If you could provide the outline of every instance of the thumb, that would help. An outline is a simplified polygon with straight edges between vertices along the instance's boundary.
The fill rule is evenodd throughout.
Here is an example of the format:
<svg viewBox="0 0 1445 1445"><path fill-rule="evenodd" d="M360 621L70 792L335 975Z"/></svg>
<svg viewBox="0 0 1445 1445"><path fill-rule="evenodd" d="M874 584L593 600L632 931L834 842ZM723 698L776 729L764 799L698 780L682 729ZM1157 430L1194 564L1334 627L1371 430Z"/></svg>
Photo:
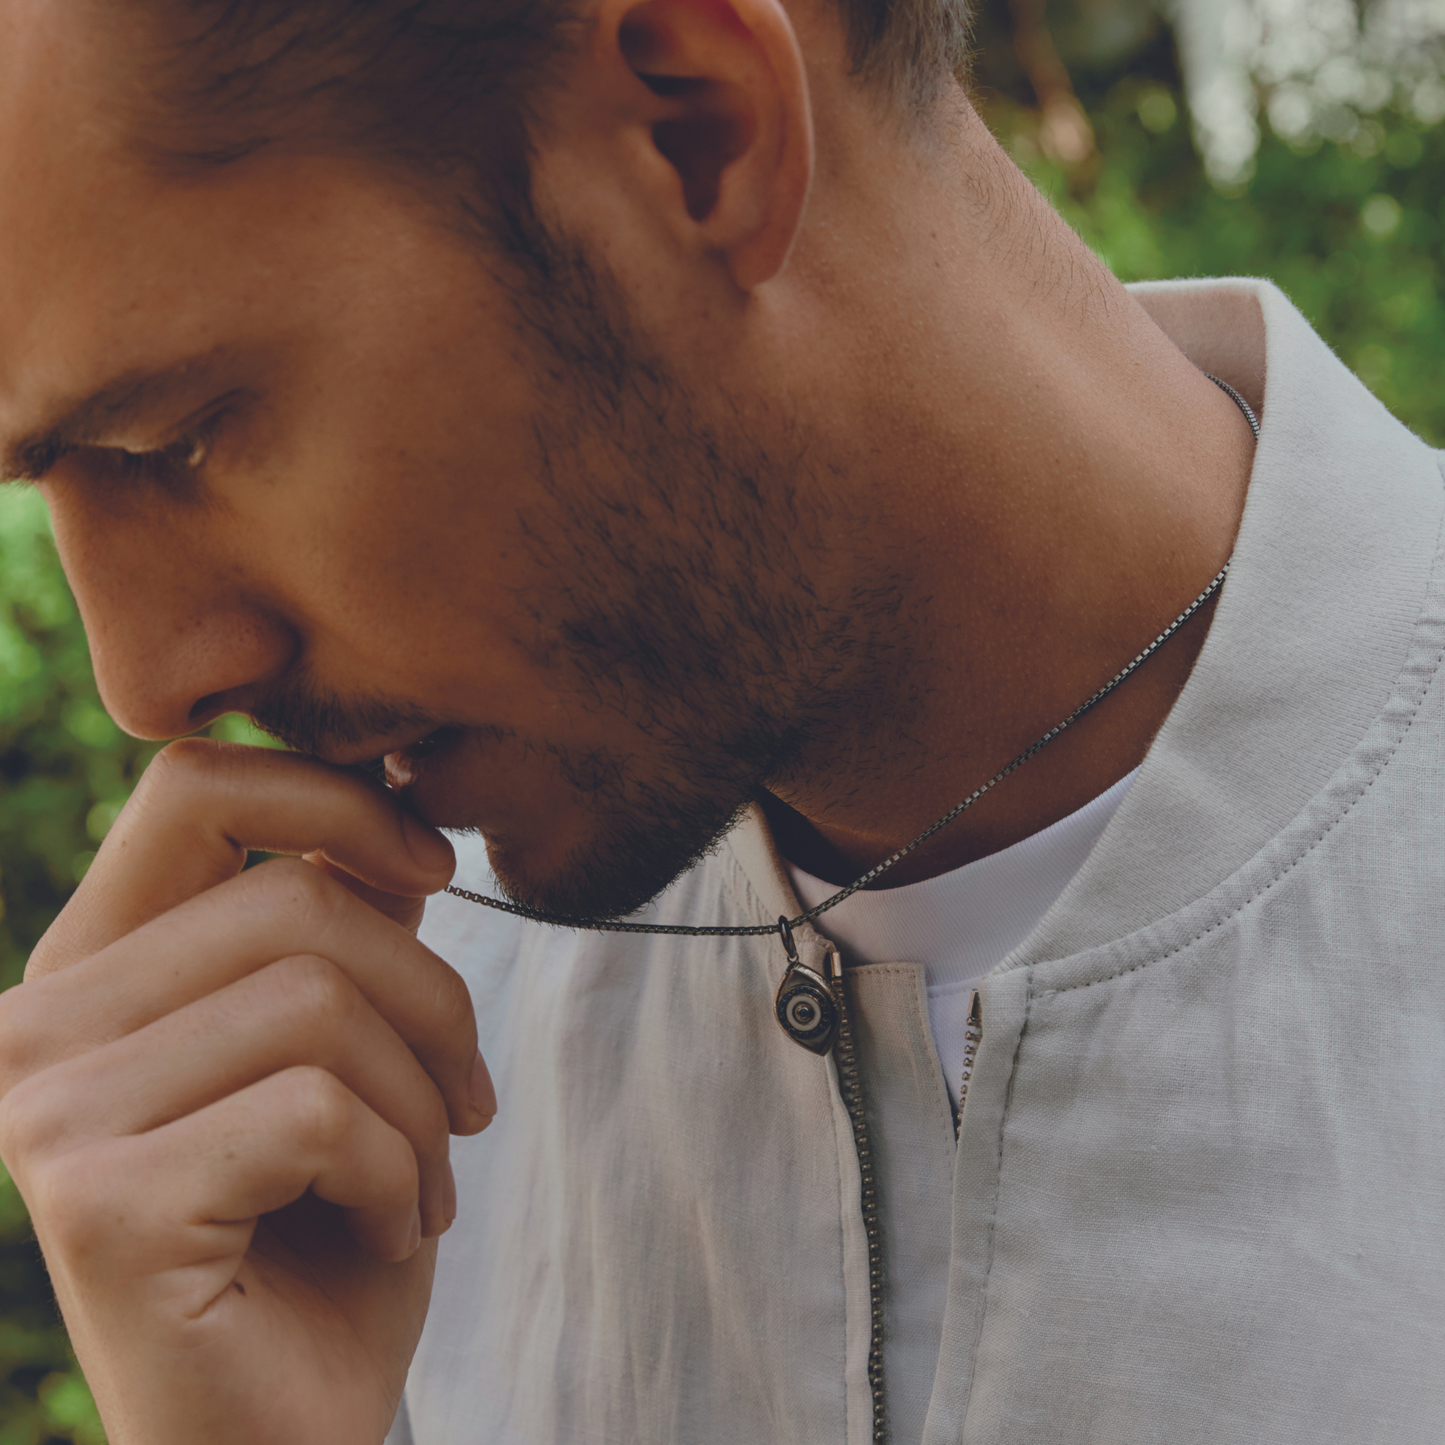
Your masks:
<svg viewBox="0 0 1445 1445"><path fill-rule="evenodd" d="M305 860L341 884L357 897L393 921L415 934L422 920L426 898L388 892L369 884L331 860L319 851L304 855Z"/></svg>

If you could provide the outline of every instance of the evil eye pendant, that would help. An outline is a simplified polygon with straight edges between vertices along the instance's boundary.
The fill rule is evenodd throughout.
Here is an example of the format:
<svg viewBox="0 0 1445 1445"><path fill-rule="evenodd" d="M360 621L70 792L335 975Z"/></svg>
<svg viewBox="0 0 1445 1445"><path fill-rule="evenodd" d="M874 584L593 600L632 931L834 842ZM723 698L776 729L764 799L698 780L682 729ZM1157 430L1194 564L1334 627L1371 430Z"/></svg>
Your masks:
<svg viewBox="0 0 1445 1445"><path fill-rule="evenodd" d="M775 1008L779 1024L794 1042L819 1055L827 1054L833 1043L838 1021L837 1008L831 990L824 979L811 970L799 965L788 970L778 991Z"/></svg>
<svg viewBox="0 0 1445 1445"><path fill-rule="evenodd" d="M819 1055L826 1055L832 1046L838 1025L838 1009L831 987L824 977L800 962L787 918L779 918L779 930L789 963L776 997L775 1014L782 1029L797 1044Z"/></svg>

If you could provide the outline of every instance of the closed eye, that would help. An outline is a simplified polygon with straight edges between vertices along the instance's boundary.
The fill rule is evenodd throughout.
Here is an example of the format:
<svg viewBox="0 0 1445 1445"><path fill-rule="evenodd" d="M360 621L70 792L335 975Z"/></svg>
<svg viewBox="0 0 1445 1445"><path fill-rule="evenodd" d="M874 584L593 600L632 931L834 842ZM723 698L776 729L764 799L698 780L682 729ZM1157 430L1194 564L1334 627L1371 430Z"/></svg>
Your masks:
<svg viewBox="0 0 1445 1445"><path fill-rule="evenodd" d="M175 491L181 490L201 477L211 456L219 431L232 407L222 403L163 446L143 449L120 446L94 446L80 449L109 468L115 480L148 484ZM234 404L237 399L235 395L225 400Z"/></svg>
<svg viewBox="0 0 1445 1445"><path fill-rule="evenodd" d="M187 473L199 473L208 458L209 439L198 430L181 437L161 448L140 451L123 448L101 448L117 465L122 475L139 480L173 482Z"/></svg>

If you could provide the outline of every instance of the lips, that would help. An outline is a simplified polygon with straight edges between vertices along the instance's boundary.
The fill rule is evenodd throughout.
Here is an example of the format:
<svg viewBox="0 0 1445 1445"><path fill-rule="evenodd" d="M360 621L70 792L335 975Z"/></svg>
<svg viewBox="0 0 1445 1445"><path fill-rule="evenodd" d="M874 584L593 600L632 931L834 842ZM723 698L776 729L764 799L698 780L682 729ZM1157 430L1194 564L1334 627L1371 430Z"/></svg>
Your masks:
<svg viewBox="0 0 1445 1445"><path fill-rule="evenodd" d="M389 753L381 760L387 784L395 790L407 789L418 781L427 760L460 735L462 729L444 726L402 749Z"/></svg>

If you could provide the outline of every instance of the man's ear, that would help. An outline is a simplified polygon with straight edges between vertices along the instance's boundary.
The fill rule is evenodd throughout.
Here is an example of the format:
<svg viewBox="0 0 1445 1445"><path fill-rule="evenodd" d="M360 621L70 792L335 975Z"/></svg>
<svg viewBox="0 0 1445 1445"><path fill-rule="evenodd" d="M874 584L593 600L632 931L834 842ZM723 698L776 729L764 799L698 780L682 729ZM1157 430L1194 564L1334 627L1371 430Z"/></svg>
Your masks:
<svg viewBox="0 0 1445 1445"><path fill-rule="evenodd" d="M795 33L779 0L603 0L592 36L604 68L633 90L618 119L642 138L645 183L685 241L725 258L737 286L748 291L775 276L783 268L800 224L812 175L813 137L805 69Z"/></svg>

